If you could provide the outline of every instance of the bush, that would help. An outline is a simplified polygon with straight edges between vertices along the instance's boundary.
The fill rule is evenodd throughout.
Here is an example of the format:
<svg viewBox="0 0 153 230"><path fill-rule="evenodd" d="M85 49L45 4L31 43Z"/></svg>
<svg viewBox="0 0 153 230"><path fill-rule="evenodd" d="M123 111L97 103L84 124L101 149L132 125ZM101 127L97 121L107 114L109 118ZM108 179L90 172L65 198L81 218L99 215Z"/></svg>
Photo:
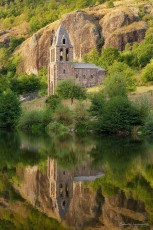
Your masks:
<svg viewBox="0 0 153 230"><path fill-rule="evenodd" d="M130 131L132 126L140 124L140 116L139 112L131 103L128 99L129 98L121 96L118 96L111 98L106 104L103 114L99 120L98 123L99 128L102 132L111 133L116 133L119 131Z"/></svg>
<svg viewBox="0 0 153 230"><path fill-rule="evenodd" d="M86 132L88 128L88 124L89 118L87 110L85 107L85 106L81 101L76 107L74 113L74 119L75 129L77 133L82 132L80 133L85 132Z"/></svg>
<svg viewBox="0 0 153 230"><path fill-rule="evenodd" d="M107 2L106 5L107 8L113 8L114 6L113 0L111 0Z"/></svg>
<svg viewBox="0 0 153 230"><path fill-rule="evenodd" d="M91 105L90 110L91 114L95 116L95 115L99 115L102 114L105 104L105 98L103 93L101 92L97 92L99 93L95 93L91 98Z"/></svg>
<svg viewBox="0 0 153 230"><path fill-rule="evenodd" d="M81 86L77 84L72 80L68 79L69 80L64 80L59 83L57 87L57 95L62 98L65 99L71 99L71 104L72 104L74 99L82 100L80 99L86 99L86 89L81 87Z"/></svg>
<svg viewBox="0 0 153 230"><path fill-rule="evenodd" d="M20 116L21 112L21 108L19 100L17 96L12 92L8 92L4 93L1 93L0 96L0 127L12 128L15 127Z"/></svg>
<svg viewBox="0 0 153 230"><path fill-rule="evenodd" d="M70 108L64 105L59 105L61 106L58 106L54 113L53 118L55 121L64 125L71 125L73 121L73 116L72 111L69 109Z"/></svg>
<svg viewBox="0 0 153 230"><path fill-rule="evenodd" d="M46 126L48 125L52 118L52 115L45 111L38 111L32 110L34 111L27 111L23 113L19 120L18 125L19 129L24 130L22 131L37 133L44 131L45 131Z"/></svg>
<svg viewBox="0 0 153 230"><path fill-rule="evenodd" d="M142 78L144 82L153 82L153 61L145 67L142 72Z"/></svg>
<svg viewBox="0 0 153 230"><path fill-rule="evenodd" d="M50 110L55 111L57 107L58 107L61 102L61 99L56 95L52 95L48 97L45 102L46 104L47 109L52 109Z"/></svg>
<svg viewBox="0 0 153 230"><path fill-rule="evenodd" d="M144 131L145 129L146 134L153 135L153 114L150 114L146 119L144 126Z"/></svg>
<svg viewBox="0 0 153 230"><path fill-rule="evenodd" d="M62 124L55 121L56 122L50 122L47 127L47 130L48 134L57 133L55 134L61 135L65 134L69 132L69 129Z"/></svg>

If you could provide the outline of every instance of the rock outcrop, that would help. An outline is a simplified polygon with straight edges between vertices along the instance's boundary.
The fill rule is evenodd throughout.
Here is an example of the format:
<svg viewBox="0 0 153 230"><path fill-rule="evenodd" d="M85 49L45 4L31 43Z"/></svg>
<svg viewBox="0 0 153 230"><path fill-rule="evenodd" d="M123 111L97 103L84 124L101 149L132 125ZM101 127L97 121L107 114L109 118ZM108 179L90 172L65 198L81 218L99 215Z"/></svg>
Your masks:
<svg viewBox="0 0 153 230"><path fill-rule="evenodd" d="M148 26L146 22L142 21L139 17L139 8L134 6L117 6L111 9L107 9L104 5L94 6L83 11L77 11L64 15L61 20L54 22L43 28L37 32L31 37L24 42L15 53L15 55L20 55L22 59L21 65L19 67L18 71L37 74L39 69L45 66L48 66L49 51L49 47L51 43L54 34L58 27L60 23L63 23L69 34L72 44L74 47L74 59L80 61L83 55L87 53L94 48L99 48L104 47L102 48L111 47L117 48L122 51L127 43L133 44L135 42L140 42L144 39Z"/></svg>

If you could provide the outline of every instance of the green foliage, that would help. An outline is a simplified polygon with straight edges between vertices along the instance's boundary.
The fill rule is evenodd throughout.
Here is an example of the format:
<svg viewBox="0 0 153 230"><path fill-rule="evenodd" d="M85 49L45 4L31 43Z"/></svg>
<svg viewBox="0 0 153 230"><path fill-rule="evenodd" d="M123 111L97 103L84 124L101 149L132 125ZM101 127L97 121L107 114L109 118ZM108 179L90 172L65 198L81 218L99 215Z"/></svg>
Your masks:
<svg viewBox="0 0 153 230"><path fill-rule="evenodd" d="M111 64L112 66L115 61L119 61L120 59L120 54L118 50L119 49L113 48L107 47L109 48L104 49L102 52L102 54L100 58L100 65L107 69L108 69Z"/></svg>
<svg viewBox="0 0 153 230"><path fill-rule="evenodd" d="M79 99L77 100L85 99L86 97L86 91L84 87L83 89L80 85L76 84L73 80L64 80L62 81L58 84L57 89L56 91L58 96L64 99L71 99L71 104L72 104L74 99Z"/></svg>
<svg viewBox="0 0 153 230"><path fill-rule="evenodd" d="M132 126L140 123L140 116L137 110L134 106L132 106L130 102L126 97L121 96L117 96L112 98L106 103L103 115L99 120L98 125L99 123L99 129L103 132L112 133L116 133L119 131L130 131Z"/></svg>
<svg viewBox="0 0 153 230"><path fill-rule="evenodd" d="M52 119L52 114L47 111L38 111L32 110L34 111L27 111L23 113L19 120L18 124L18 128L24 131L34 133L38 133L45 132L45 129L46 127Z"/></svg>
<svg viewBox="0 0 153 230"><path fill-rule="evenodd" d="M9 48L9 52L11 52L12 53L16 48L18 46L24 41L24 38L20 37L12 36L10 39Z"/></svg>
<svg viewBox="0 0 153 230"><path fill-rule="evenodd" d="M57 107L58 107L61 102L61 99L56 95L52 95L48 97L45 102L46 104L47 109L52 109L50 110L55 111Z"/></svg>
<svg viewBox="0 0 153 230"><path fill-rule="evenodd" d="M0 69L3 67L5 67L8 61L8 52L6 48L0 48Z"/></svg>
<svg viewBox="0 0 153 230"><path fill-rule="evenodd" d="M81 101L76 107L74 113L74 119L75 129L77 133L81 133L86 132L88 128L89 116L89 115L85 106Z"/></svg>
<svg viewBox="0 0 153 230"><path fill-rule="evenodd" d="M50 122L47 127L47 133L53 135L51 134L55 133L60 136L67 134L69 131L69 130L66 126L61 123L59 123L55 121L54 122Z"/></svg>
<svg viewBox="0 0 153 230"><path fill-rule="evenodd" d="M1 94L0 95L0 127L13 128L16 124L18 120L21 113L21 109L19 100L17 96L12 92L5 92Z"/></svg>
<svg viewBox="0 0 153 230"><path fill-rule="evenodd" d="M72 112L69 108L68 106L63 105L59 105L55 111L53 115L53 120L57 121L57 122L62 124L65 125L71 125L73 121L73 116Z"/></svg>
<svg viewBox="0 0 153 230"><path fill-rule="evenodd" d="M115 74L114 76L113 74L111 75L110 76L106 78L105 83L105 89L104 89L106 94L109 97L122 96L127 97L127 91L125 79L120 75Z"/></svg>
<svg viewBox="0 0 153 230"><path fill-rule="evenodd" d="M136 81L134 77L134 73L135 73L127 64L120 62L114 62L114 64L109 68L108 73L109 77L107 78L111 77L112 82L113 80L113 76L118 75L122 78L125 83L125 85L127 89L127 91L134 91L136 87Z"/></svg>
<svg viewBox="0 0 153 230"><path fill-rule="evenodd" d="M11 79L11 87L10 85L11 90L15 92L20 95L21 94L25 94L34 92L38 92L41 88L41 84L40 80L37 76L33 75L28 75L25 74L21 75L17 78L15 78Z"/></svg>
<svg viewBox="0 0 153 230"><path fill-rule="evenodd" d="M99 93L95 93L91 98L91 104L90 111L92 115L98 115L102 114L105 104L105 97L103 92L97 92Z"/></svg>
<svg viewBox="0 0 153 230"><path fill-rule="evenodd" d="M151 115L150 113L146 119L144 127L146 134L153 135L153 115L151 112Z"/></svg>
<svg viewBox="0 0 153 230"><path fill-rule="evenodd" d="M114 6L113 0L109 0L106 4L106 7L109 8L113 8Z"/></svg>
<svg viewBox="0 0 153 230"><path fill-rule="evenodd" d="M143 69L142 74L142 80L145 82L153 82L153 61L152 59L151 63L147 64L145 68Z"/></svg>
<svg viewBox="0 0 153 230"><path fill-rule="evenodd" d="M40 71L39 69L38 76L39 81L40 79L40 84L41 86L39 90L39 94L42 96L47 95L47 87L48 89L47 78L48 74L47 73L47 68L43 67L45 68L42 68Z"/></svg>

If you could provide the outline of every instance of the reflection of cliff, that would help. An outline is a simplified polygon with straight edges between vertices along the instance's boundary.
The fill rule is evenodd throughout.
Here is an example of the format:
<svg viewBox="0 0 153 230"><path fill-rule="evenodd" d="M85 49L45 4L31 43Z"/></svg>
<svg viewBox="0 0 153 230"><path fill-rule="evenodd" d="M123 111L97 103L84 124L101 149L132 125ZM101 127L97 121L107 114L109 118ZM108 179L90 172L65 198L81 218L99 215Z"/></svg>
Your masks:
<svg viewBox="0 0 153 230"><path fill-rule="evenodd" d="M139 227L132 225L133 224L140 224L147 223L145 208L143 202L136 201L132 197L126 198L124 193L120 191L117 195L109 196L103 196L101 190L92 190L88 183L83 184L83 181L89 181L103 175L96 170L92 169L91 164L91 159L86 156L86 160L73 170L69 171L60 168L55 160L48 158L48 163L47 172L45 176L39 171L37 167L28 167L24 169L18 169L18 173L22 179L22 181L18 188L23 196L31 203L49 216L54 217L65 223L65 225L72 227L75 229L100 229L107 230L133 229L139 229ZM129 227L123 224L131 224Z"/></svg>

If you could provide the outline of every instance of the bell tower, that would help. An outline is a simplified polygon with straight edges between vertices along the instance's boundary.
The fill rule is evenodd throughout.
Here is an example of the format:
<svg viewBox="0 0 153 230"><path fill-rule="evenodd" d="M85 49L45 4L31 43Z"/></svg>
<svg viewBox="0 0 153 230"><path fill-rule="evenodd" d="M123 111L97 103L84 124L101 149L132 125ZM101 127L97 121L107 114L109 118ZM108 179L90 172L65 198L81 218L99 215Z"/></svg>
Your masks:
<svg viewBox="0 0 153 230"><path fill-rule="evenodd" d="M64 26L61 24L56 33L53 39L52 46L51 44L50 51L49 65L48 72L48 95L54 95L55 93L55 89L57 85L57 82L63 78L62 74L66 74L66 69L69 69L67 64L73 62L73 47L70 41L70 39L68 34ZM62 69L62 73L61 75L61 71Z"/></svg>

